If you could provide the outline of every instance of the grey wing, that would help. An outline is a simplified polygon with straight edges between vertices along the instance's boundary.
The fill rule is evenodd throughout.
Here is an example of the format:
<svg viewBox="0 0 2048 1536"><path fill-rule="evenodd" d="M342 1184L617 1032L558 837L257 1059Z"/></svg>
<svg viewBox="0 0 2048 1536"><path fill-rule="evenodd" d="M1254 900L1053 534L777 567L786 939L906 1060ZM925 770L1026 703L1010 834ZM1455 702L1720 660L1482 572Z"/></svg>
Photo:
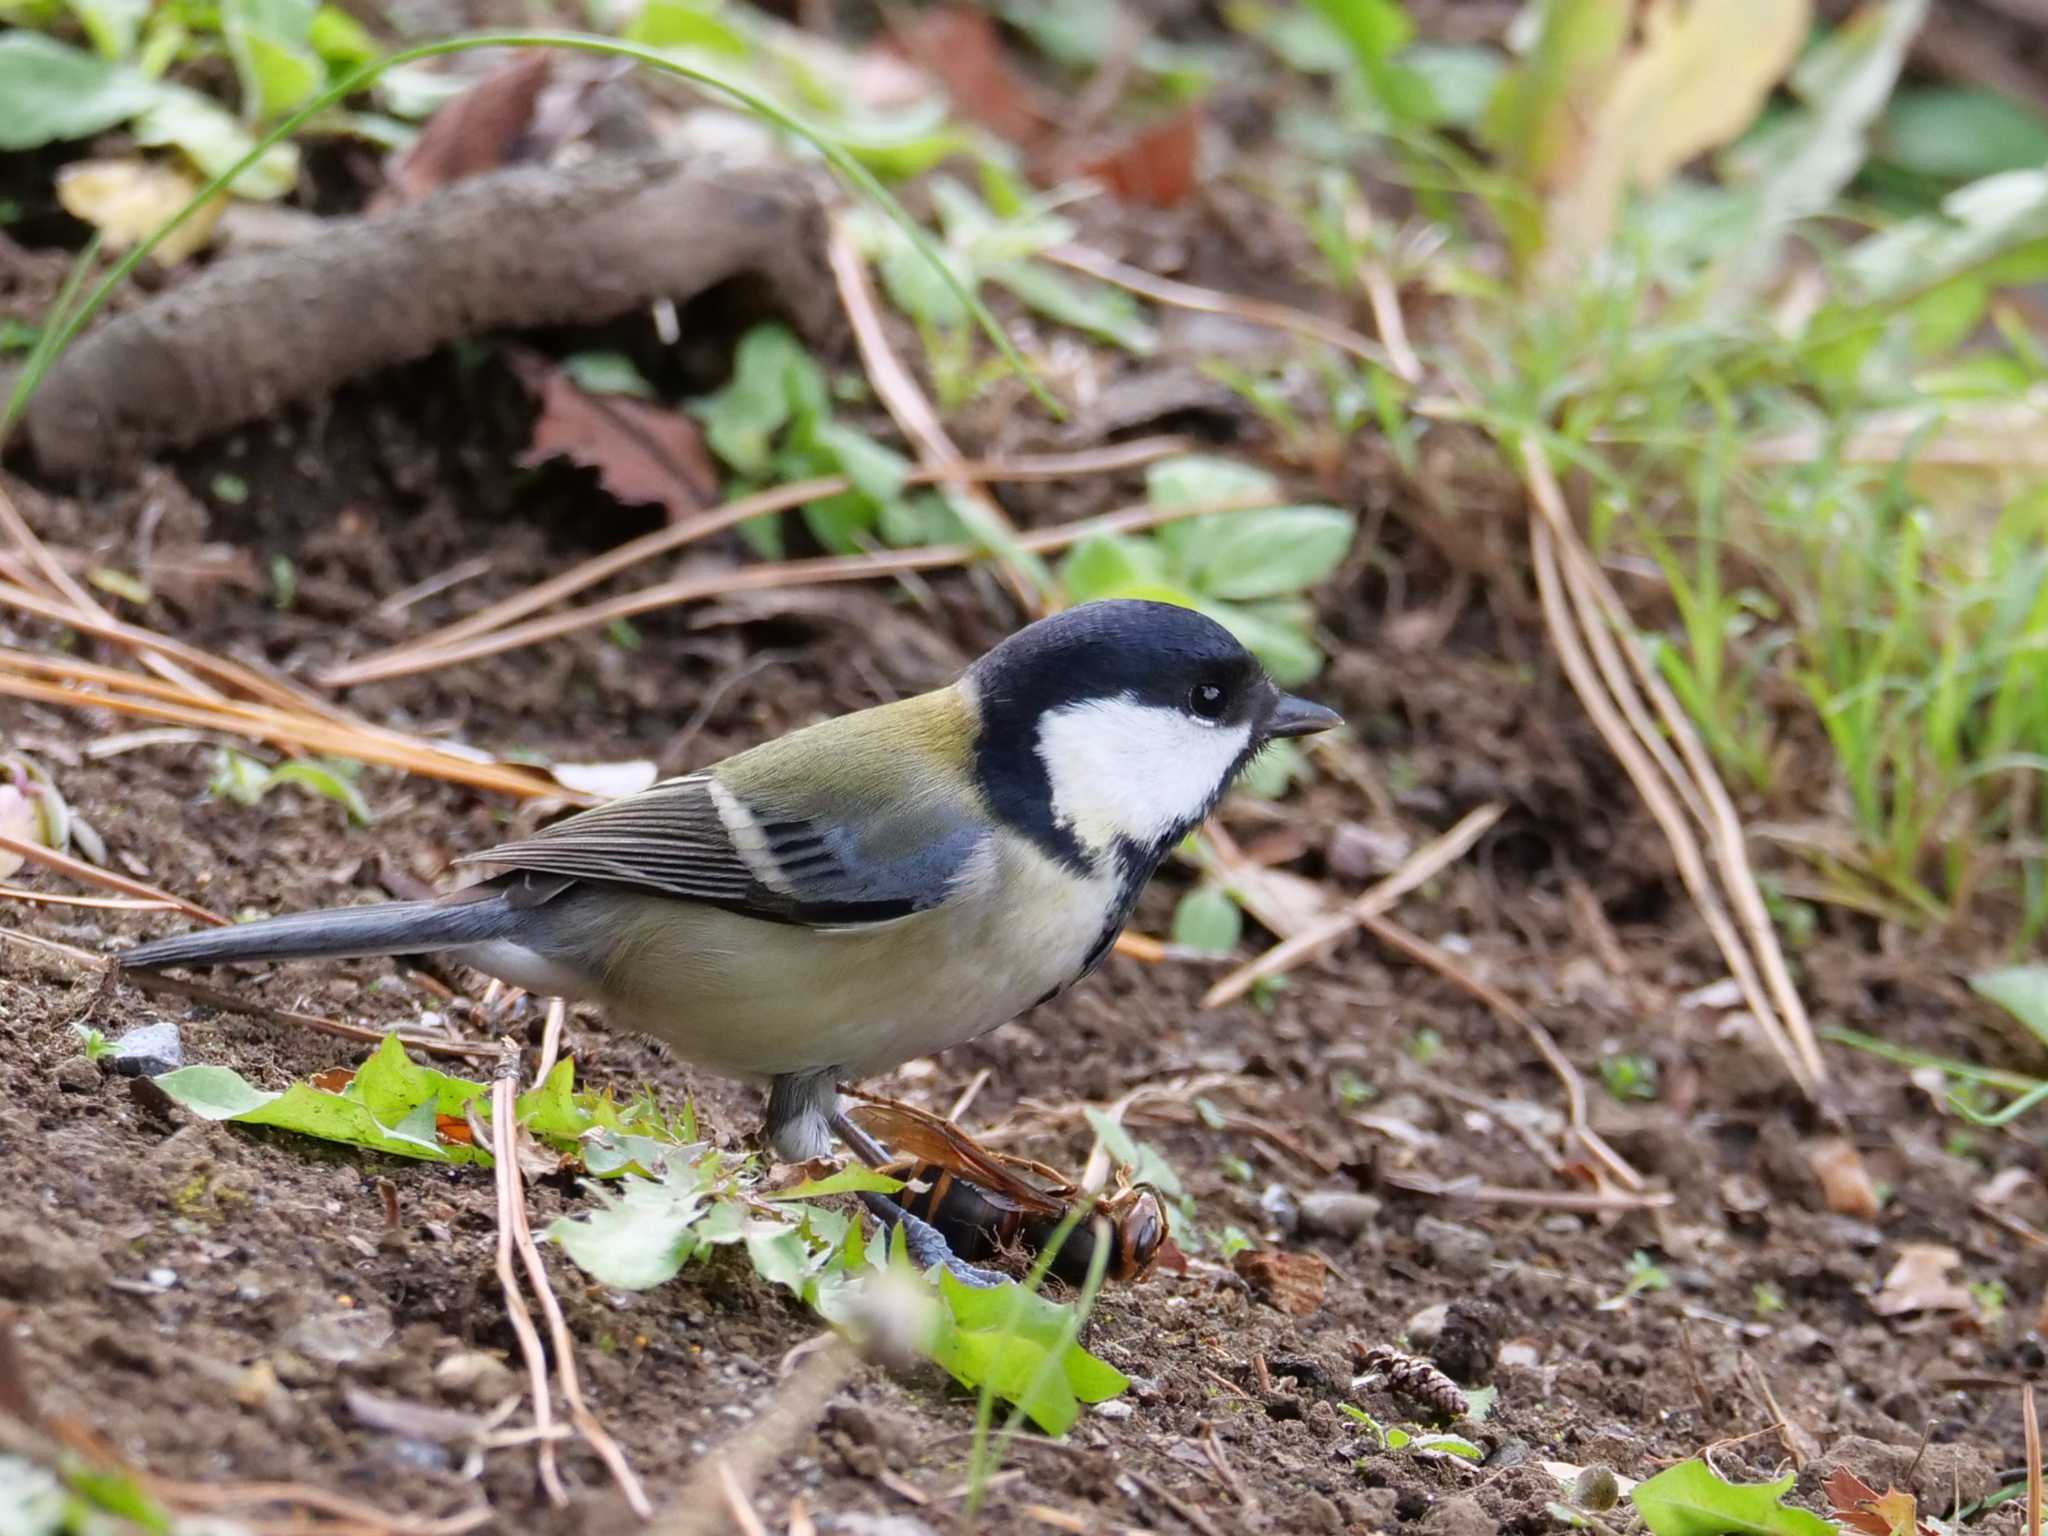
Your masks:
<svg viewBox="0 0 2048 1536"><path fill-rule="evenodd" d="M709 774L692 774L565 819L529 837L457 860L517 871L632 887L794 924L830 926L891 920L944 902L985 840L985 832L964 819L924 816L907 838L899 817L882 829L806 817L758 815ZM888 850L878 858L868 848L875 843Z"/></svg>

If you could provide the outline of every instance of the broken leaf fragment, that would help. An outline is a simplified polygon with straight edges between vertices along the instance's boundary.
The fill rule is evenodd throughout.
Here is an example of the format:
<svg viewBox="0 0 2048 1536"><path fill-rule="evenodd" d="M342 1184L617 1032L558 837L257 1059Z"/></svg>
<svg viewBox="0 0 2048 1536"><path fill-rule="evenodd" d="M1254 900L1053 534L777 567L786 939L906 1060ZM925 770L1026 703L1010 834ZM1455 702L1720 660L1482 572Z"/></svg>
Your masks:
<svg viewBox="0 0 2048 1536"><path fill-rule="evenodd" d="M179 211L199 191L200 181L167 161L133 158L79 161L60 168L56 178L57 199L67 212L101 232L106 248L119 253L145 240ZM180 265L207 245L227 201L225 193L209 199L183 223L163 237L151 253L151 259L166 268Z"/></svg>
<svg viewBox="0 0 2048 1536"><path fill-rule="evenodd" d="M1734 1484L1723 1479L1703 1460L1695 1458L1678 1464L1635 1486L1629 1497L1653 1536L1836 1536L1835 1526L1817 1514L1783 1503L1783 1496L1794 1486L1794 1476L1763 1484Z"/></svg>
<svg viewBox="0 0 2048 1536"><path fill-rule="evenodd" d="M1951 1246L1925 1243L1903 1243L1878 1293L1871 1300L1872 1311L1886 1318L1916 1312L1941 1311L1971 1312L1977 1303L1969 1287L1950 1276L1961 1263L1961 1255Z"/></svg>

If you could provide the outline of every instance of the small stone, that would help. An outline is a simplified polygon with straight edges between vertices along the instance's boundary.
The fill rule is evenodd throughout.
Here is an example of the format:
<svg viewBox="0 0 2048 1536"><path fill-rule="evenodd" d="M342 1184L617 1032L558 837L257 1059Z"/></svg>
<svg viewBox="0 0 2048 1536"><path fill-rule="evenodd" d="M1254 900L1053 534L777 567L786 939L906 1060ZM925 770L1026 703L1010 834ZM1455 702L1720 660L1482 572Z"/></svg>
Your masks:
<svg viewBox="0 0 2048 1536"><path fill-rule="evenodd" d="M1392 1531L1399 1522L1398 1510L1400 1495L1396 1489L1389 1487L1373 1487L1343 1494L1345 1510L1354 1531L1367 1532Z"/></svg>
<svg viewBox="0 0 2048 1536"><path fill-rule="evenodd" d="M33 1223L25 1223L10 1231L5 1243L0 1243L0 1296L27 1301L52 1300L80 1294L105 1281L104 1267L96 1250L56 1230Z"/></svg>
<svg viewBox="0 0 2048 1536"><path fill-rule="evenodd" d="M69 1093L88 1094L96 1092L100 1085L100 1075L93 1065L81 1056L68 1057L58 1064L53 1074L54 1080L61 1091Z"/></svg>
<svg viewBox="0 0 2048 1536"><path fill-rule="evenodd" d="M1445 1499L1427 1514L1421 1522L1421 1529L1437 1536L1495 1536L1499 1529L1499 1523L1472 1498L1459 1496Z"/></svg>
<svg viewBox="0 0 2048 1536"><path fill-rule="evenodd" d="M1424 1308L1411 1315L1403 1325L1402 1334L1409 1348L1426 1353L1432 1348L1442 1331L1450 1310L1449 1303L1439 1303Z"/></svg>
<svg viewBox="0 0 2048 1536"><path fill-rule="evenodd" d="M1112 1399L1094 1405L1093 1412L1098 1417L1111 1420L1129 1420L1134 1416L1134 1409L1132 1404L1121 1399Z"/></svg>
<svg viewBox="0 0 2048 1536"><path fill-rule="evenodd" d="M329 1365L348 1365L376 1352L391 1340L395 1329L390 1312L381 1306L371 1305L319 1313L304 1318L290 1329L285 1340L287 1347L315 1361Z"/></svg>
<svg viewBox="0 0 2048 1536"><path fill-rule="evenodd" d="M1577 1508L1598 1513L1613 1509L1619 1500L1619 1485L1615 1474L1610 1467L1597 1463L1583 1467L1573 1482L1569 1499Z"/></svg>
<svg viewBox="0 0 2048 1536"><path fill-rule="evenodd" d="M437 1385L448 1394L482 1407L494 1406L518 1388L517 1378L511 1368L495 1354L478 1350L462 1350L449 1355L433 1367L433 1377Z"/></svg>
<svg viewBox="0 0 2048 1536"><path fill-rule="evenodd" d="M1430 1216L1422 1216L1416 1223L1415 1236L1422 1245L1428 1260L1433 1266L1449 1274L1466 1277L1476 1277L1485 1273L1494 1255L1495 1245L1491 1236L1477 1229Z"/></svg>
<svg viewBox="0 0 2048 1536"><path fill-rule="evenodd" d="M1371 1226L1383 1209L1383 1202L1375 1196L1348 1190L1314 1190L1302 1194L1298 1201L1300 1228L1306 1233L1331 1237L1346 1242L1354 1241Z"/></svg>
<svg viewBox="0 0 2048 1536"><path fill-rule="evenodd" d="M1259 1199L1260 1209L1271 1217L1275 1225L1283 1235L1291 1235L1296 1231L1300 1220L1299 1206L1295 1196L1284 1184L1276 1182L1267 1185Z"/></svg>
<svg viewBox="0 0 2048 1536"><path fill-rule="evenodd" d="M148 1270L145 1277L150 1284L159 1290L167 1290L177 1285L179 1277L174 1269L159 1266Z"/></svg>
<svg viewBox="0 0 2048 1536"><path fill-rule="evenodd" d="M1483 1385L1491 1380L1506 1320L1499 1306L1481 1298L1464 1298L1450 1305L1445 1319L1432 1345L1422 1346L1436 1365L1457 1382L1468 1385Z"/></svg>
<svg viewBox="0 0 2048 1536"><path fill-rule="evenodd" d="M116 1073L131 1077L154 1077L177 1069L183 1065L182 1039L176 1022L165 1020L131 1029L113 1041L109 1062Z"/></svg>
<svg viewBox="0 0 2048 1536"><path fill-rule="evenodd" d="M1487 1459L1485 1464L1489 1470L1504 1470L1526 1464L1531 1460L1532 1451L1528 1441L1512 1438L1503 1442Z"/></svg>

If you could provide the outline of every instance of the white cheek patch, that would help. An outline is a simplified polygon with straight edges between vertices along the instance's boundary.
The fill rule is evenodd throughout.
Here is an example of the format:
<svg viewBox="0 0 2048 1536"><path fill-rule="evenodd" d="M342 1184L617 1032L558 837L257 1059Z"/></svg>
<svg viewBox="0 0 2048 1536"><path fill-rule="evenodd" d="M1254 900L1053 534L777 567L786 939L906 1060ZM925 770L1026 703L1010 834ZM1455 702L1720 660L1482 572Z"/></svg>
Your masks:
<svg viewBox="0 0 2048 1536"><path fill-rule="evenodd" d="M1142 704L1126 697L1092 700L1051 710L1040 720L1037 750L1048 771L1054 816L1087 845L1100 850L1119 836L1150 847L1199 814L1209 804L1250 742L1250 723L1207 724L1178 709Z"/></svg>

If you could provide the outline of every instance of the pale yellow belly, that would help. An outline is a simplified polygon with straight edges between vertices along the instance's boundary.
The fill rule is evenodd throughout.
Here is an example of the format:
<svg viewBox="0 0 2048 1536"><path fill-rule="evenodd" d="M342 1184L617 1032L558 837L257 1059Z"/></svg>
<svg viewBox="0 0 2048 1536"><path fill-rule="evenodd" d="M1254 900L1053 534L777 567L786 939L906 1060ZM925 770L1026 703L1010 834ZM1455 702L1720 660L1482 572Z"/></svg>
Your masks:
<svg viewBox="0 0 2048 1536"><path fill-rule="evenodd" d="M649 896L617 895L607 915L606 964L594 994L613 1022L660 1039L691 1063L736 1076L756 1077L831 1068L857 1078L964 1041L996 1027L1074 978L1099 940L1110 897L1107 881L1079 885L1032 849L1011 845L966 892L946 905L887 923L823 930L762 921L707 907Z"/></svg>

